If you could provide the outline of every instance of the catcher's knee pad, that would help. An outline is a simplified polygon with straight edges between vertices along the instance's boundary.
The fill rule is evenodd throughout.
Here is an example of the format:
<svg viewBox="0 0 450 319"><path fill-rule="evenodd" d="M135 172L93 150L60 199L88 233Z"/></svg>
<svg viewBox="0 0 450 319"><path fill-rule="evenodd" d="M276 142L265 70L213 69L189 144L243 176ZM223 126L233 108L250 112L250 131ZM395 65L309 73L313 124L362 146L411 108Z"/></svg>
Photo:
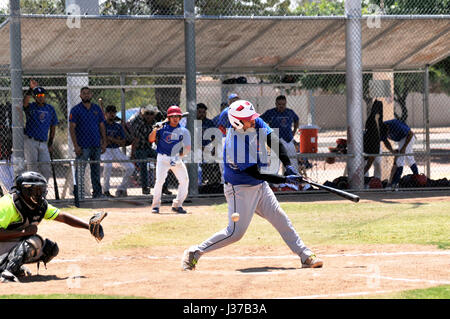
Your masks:
<svg viewBox="0 0 450 319"><path fill-rule="evenodd" d="M37 235L33 235L26 239L23 244L24 244L24 263L31 263L38 260L41 257L43 249L44 241L41 236Z"/></svg>

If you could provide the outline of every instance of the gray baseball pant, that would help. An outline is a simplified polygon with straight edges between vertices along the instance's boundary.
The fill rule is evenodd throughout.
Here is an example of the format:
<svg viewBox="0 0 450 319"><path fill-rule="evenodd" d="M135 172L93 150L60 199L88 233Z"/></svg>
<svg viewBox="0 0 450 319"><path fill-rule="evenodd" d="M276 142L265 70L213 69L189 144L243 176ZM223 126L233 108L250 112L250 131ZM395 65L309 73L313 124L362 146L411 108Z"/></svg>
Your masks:
<svg viewBox="0 0 450 319"><path fill-rule="evenodd" d="M311 250L307 248L293 226L290 220L279 204L278 200L266 181L257 185L238 185L224 184L224 191L228 206L228 226L224 229L218 232L198 246L194 246L189 249L196 252L195 257L198 259L203 254L229 245L241 239L245 233L255 213L264 218L272 224L292 251L301 258L303 264L312 253ZM232 222L231 215L235 212L240 213L240 218L238 222Z"/></svg>

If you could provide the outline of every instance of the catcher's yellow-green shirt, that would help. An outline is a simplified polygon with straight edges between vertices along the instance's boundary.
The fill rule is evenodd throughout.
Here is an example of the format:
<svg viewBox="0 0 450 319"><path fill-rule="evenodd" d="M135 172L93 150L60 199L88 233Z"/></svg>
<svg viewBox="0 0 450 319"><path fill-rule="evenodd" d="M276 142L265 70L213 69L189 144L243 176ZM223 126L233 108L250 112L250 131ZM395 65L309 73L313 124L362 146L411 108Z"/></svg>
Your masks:
<svg viewBox="0 0 450 319"><path fill-rule="evenodd" d="M20 222L22 221L22 216L18 213L14 204L13 199L11 194L7 194L0 198L0 228L6 229L10 224ZM55 207L50 204L49 203L43 219L51 220L55 219L58 215L60 211L59 209Z"/></svg>

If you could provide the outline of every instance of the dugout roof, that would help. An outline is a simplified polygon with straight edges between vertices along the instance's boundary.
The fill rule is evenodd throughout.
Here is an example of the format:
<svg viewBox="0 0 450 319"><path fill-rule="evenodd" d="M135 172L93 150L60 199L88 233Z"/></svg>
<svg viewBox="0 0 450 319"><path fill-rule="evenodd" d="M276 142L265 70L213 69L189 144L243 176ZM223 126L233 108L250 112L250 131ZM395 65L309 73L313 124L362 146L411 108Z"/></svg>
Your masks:
<svg viewBox="0 0 450 319"><path fill-rule="evenodd" d="M154 74L173 73L185 73L184 36L184 17L139 17L84 16L80 22L80 27L69 28L67 16L23 16L21 20L22 44L22 64L24 73L43 73L47 74L84 72L97 73L124 72L138 72ZM196 36L196 63L197 71L204 74L302 71L307 70L345 71L345 17L200 17L195 20ZM387 16L377 17L364 16L362 22L363 70L399 70L420 69L437 62L450 55L450 16ZM8 66L10 60L9 41L9 20L0 25L0 66Z"/></svg>

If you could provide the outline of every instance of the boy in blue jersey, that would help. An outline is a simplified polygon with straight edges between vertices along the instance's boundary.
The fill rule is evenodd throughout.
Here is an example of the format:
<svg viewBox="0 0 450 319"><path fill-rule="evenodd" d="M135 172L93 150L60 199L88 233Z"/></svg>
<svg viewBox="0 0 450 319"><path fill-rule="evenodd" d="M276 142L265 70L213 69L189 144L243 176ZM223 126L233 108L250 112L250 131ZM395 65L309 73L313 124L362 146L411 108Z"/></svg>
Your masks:
<svg viewBox="0 0 450 319"><path fill-rule="evenodd" d="M47 92L43 87L39 87L35 80L30 80L30 88L27 92L23 100L23 105L26 118L26 123L24 133L24 156L27 163L27 170L40 171L47 180L51 177L50 155L54 139L56 127L58 123L57 115L53 106L46 103L46 98ZM35 102L29 102L33 95Z"/></svg>
<svg viewBox="0 0 450 319"><path fill-rule="evenodd" d="M123 127L120 123L115 122L117 110L114 105L108 105L105 110L105 114L106 120L105 125L107 142L106 151L101 156L101 161L112 161L116 160L125 161L130 159L119 148L126 145L125 133ZM117 188L115 195L118 197L123 197L127 196L127 190L130 179L134 171L134 165L129 162L120 162L118 163L125 171L121 183ZM104 182L103 187L104 195L108 197L113 197L110 191L110 180L113 162L107 162L103 164L104 166Z"/></svg>
<svg viewBox="0 0 450 319"><path fill-rule="evenodd" d="M245 233L255 213L269 221L277 230L291 250L298 255L304 268L315 268L322 267L323 262L312 253L306 246L295 230L287 215L282 209L268 183L288 183L298 185L304 183L302 177L295 172L283 146L279 141L278 137L274 135L272 129L261 119L250 102L243 100L238 100L230 105L228 109L228 117L231 127L227 129L227 134L224 149L224 176L225 182L224 191L228 206L228 226L199 245L192 246L184 252L182 260L182 269L187 270L194 270L200 257L204 254L229 245L241 239ZM278 157L285 165L288 176L262 173L259 169L265 164L262 157L265 147L260 141L266 141L268 146L277 153ZM235 213L239 214L238 222L233 218Z"/></svg>
<svg viewBox="0 0 450 319"><path fill-rule="evenodd" d="M91 102L93 94L89 87L83 87L80 91L80 97L82 102L74 106L70 111L69 120L70 124L69 129L77 160L84 161L92 161L90 164L91 176L91 180L93 191L92 198L99 198L104 197L100 181L100 164L101 154L105 152L106 148L106 139L105 120L103 112L99 105ZM80 173L83 178L86 164L82 163L81 165L77 165L76 172L76 179L79 180L78 176ZM80 182L80 188L81 194L80 198L84 198L84 182Z"/></svg>
<svg viewBox="0 0 450 319"><path fill-rule="evenodd" d="M182 117L181 109L177 106L172 106L168 108L167 114L168 122L155 124L155 128L150 134L148 138L150 143L156 143L157 147L156 176L152 205L152 213L159 213L161 201L162 188L169 170L173 172L179 183L177 194L172 204L172 210L180 214L186 214L186 210L183 209L182 205L188 194L189 179L187 170L182 158L190 152L191 146L190 135L188 130L180 125L180 121Z"/></svg>
<svg viewBox="0 0 450 319"><path fill-rule="evenodd" d="M415 139L414 135L409 126L397 119L387 121L383 122L380 132L380 137L387 149L395 155L394 162L391 173L391 187L396 188L397 187L403 172L403 167L407 162L413 174L419 174L417 166L413 155L401 155L404 154L409 154L413 153L413 147ZM388 139L397 142L398 149L394 150Z"/></svg>

